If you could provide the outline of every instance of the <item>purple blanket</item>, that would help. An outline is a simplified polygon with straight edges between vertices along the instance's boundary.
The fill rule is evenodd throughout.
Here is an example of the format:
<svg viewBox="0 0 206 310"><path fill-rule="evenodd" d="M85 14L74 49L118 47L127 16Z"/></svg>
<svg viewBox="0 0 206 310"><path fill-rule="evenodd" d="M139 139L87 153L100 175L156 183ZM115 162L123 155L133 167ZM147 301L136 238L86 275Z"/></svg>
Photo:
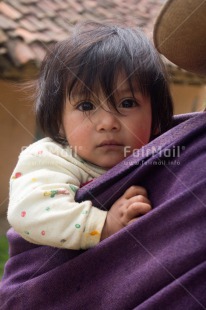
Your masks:
<svg viewBox="0 0 206 310"><path fill-rule="evenodd" d="M148 191L153 206L153 210L128 227L100 243L98 246L86 251L63 250L50 247L33 245L25 241L11 229L7 232L10 245L10 258L6 264L4 276L0 288L0 310L67 309L82 309L127 310L132 309L145 310L173 310L206 309L206 163L206 112L175 117L173 128L144 147L139 152L134 154L99 178L79 190L77 194L78 202L85 198L93 200L94 204L100 208L108 208L127 188L133 184L144 186Z"/></svg>

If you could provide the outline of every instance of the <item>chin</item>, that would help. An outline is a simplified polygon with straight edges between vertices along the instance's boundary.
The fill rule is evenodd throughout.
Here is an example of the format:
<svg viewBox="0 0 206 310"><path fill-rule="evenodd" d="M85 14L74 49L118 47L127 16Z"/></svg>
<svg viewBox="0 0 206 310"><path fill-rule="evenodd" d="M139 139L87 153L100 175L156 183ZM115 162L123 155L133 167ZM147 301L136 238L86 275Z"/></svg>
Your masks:
<svg viewBox="0 0 206 310"><path fill-rule="evenodd" d="M123 159L119 160L113 162L111 161L108 163L101 163L99 166L105 169L111 169L112 168L121 162Z"/></svg>

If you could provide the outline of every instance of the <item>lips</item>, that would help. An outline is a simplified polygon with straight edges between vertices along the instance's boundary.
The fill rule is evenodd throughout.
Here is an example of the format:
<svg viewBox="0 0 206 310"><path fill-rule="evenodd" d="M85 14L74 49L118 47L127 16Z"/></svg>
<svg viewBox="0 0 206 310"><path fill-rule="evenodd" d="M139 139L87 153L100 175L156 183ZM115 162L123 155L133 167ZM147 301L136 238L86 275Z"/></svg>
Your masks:
<svg viewBox="0 0 206 310"><path fill-rule="evenodd" d="M124 145L120 143L115 140L105 140L101 142L98 146L98 147L109 146L122 146Z"/></svg>

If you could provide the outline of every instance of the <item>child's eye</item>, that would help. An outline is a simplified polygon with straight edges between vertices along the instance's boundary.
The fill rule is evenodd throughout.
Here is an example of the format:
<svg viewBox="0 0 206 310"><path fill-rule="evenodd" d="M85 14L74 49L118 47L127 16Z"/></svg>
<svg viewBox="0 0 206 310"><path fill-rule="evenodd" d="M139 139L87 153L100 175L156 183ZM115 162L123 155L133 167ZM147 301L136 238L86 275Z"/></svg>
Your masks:
<svg viewBox="0 0 206 310"><path fill-rule="evenodd" d="M137 102L135 100L131 99L126 99L124 100L120 103L119 108L132 108L138 106Z"/></svg>
<svg viewBox="0 0 206 310"><path fill-rule="evenodd" d="M77 109L81 111L87 111L94 110L96 108L94 104L88 101L83 101L85 102L82 102L77 105Z"/></svg>

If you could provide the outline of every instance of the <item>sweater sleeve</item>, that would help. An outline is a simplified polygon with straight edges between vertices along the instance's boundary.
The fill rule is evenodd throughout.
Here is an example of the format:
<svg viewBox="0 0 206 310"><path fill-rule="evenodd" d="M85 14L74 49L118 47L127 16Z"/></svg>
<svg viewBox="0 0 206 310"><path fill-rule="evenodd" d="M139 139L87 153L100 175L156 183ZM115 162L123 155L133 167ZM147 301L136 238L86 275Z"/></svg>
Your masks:
<svg viewBox="0 0 206 310"><path fill-rule="evenodd" d="M91 201L75 202L75 192L79 187L83 179L87 178L86 172L77 167L73 162L58 154L56 147L55 152L42 148L40 149L36 148L31 151L24 151L20 156L19 160L11 178L10 185L10 198L8 210L8 221L12 226L23 238L32 243L70 249L86 249L94 246L100 242L101 233L108 212L100 210L92 205Z"/></svg>

